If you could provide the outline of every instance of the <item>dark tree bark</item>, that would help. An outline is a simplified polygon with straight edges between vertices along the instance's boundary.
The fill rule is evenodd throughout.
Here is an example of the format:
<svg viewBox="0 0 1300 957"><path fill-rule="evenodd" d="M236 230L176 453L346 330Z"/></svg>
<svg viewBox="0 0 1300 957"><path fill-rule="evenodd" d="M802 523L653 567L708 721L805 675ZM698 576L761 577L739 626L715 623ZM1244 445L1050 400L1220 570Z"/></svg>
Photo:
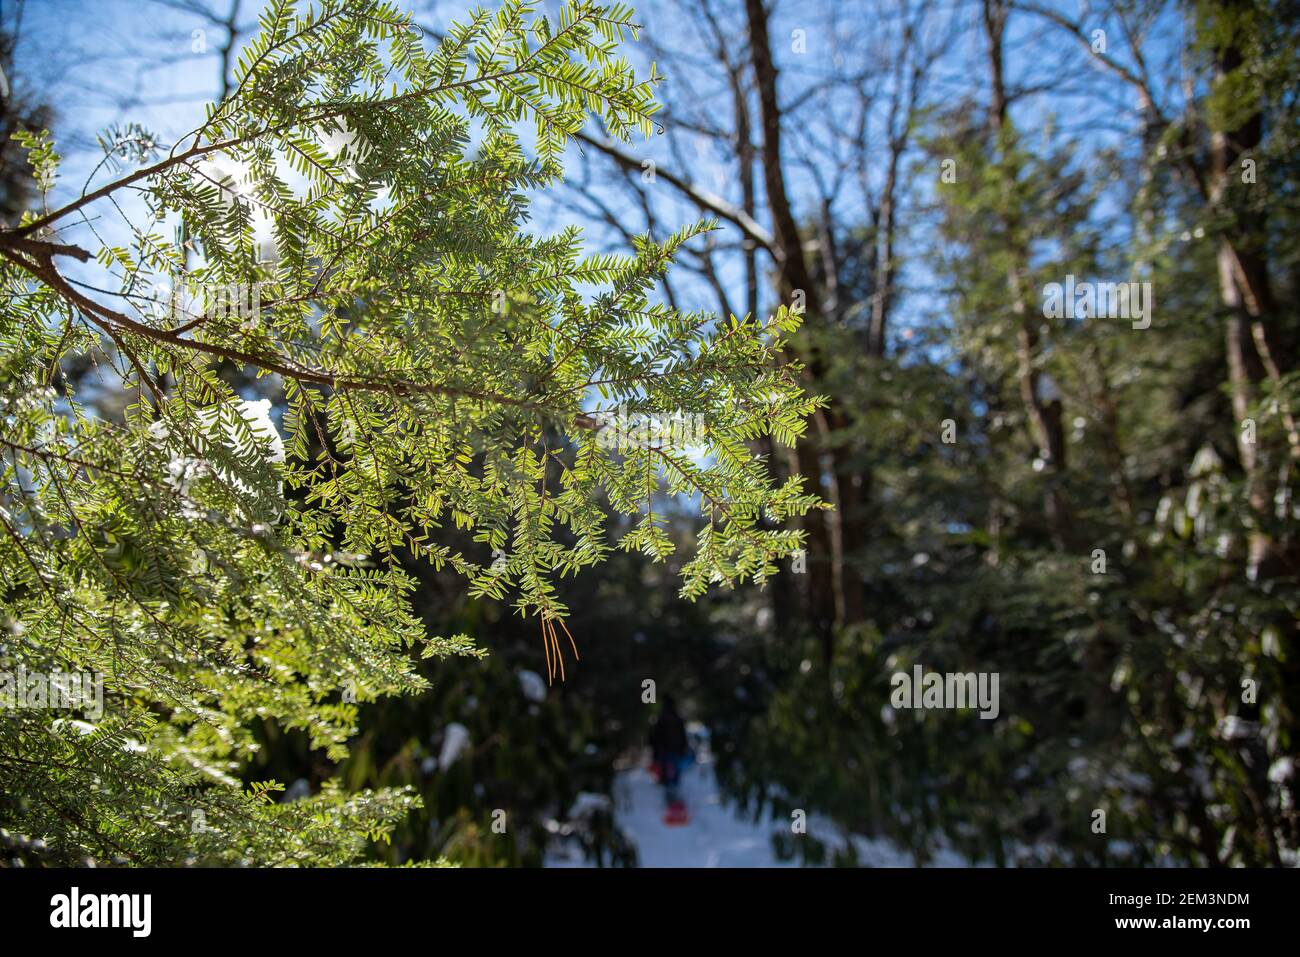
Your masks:
<svg viewBox="0 0 1300 957"><path fill-rule="evenodd" d="M1065 489L1066 467L1066 447L1060 399L1048 394L1037 366L1040 352L1038 328L1030 309L1027 282L1029 257L1016 212L1009 205L1004 207L1002 224L1011 247L1012 261L1008 276L1011 309L1017 323L1017 383L1038 458L1043 461L1047 478L1044 512L1056 546L1062 550L1072 548L1074 541L1074 520ZM989 112L989 132L999 156L1003 156L1013 132L1008 123L1008 99L1005 83L1003 37L1009 8L1007 0L983 0L982 13L988 47L992 96ZM1005 180L1004 184L1009 204L1013 183Z"/></svg>
<svg viewBox="0 0 1300 957"><path fill-rule="evenodd" d="M759 157L773 226L780 296L788 302L801 293L809 316L824 318L823 293L813 278L787 192L781 150L781 113L777 97L777 76L768 29L768 14L760 0L745 0L751 57L758 93L762 147ZM816 486L825 475L829 480L829 493L837 511L810 513L804 527L807 531L809 616L828 664L833 654L834 628L845 620L843 539L838 524L851 503L846 500L847 489L841 487L843 474L836 466L830 441L833 431L845 425L842 414L833 404L815 415L815 434L800 442L797 453L801 473ZM810 351L806 369L814 383L824 375L824 362L815 345Z"/></svg>

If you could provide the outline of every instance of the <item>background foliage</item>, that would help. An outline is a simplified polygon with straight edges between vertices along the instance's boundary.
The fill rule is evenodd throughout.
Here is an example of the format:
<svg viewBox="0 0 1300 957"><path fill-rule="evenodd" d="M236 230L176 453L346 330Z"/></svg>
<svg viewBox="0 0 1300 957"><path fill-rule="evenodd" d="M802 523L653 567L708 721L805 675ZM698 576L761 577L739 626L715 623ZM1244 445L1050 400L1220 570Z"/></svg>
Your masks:
<svg viewBox="0 0 1300 957"><path fill-rule="evenodd" d="M997 864L1294 865L1300 845L1297 504L1297 87L1300 41L1293 2L1257 0L1040 4L1022 0L879 0L851 7L814 1L687 0L604 11L507 8L462 21L427 2L408 21L380 3L315 3L304 22L213 0L182 15L209 30L222 103L182 146L238 141L125 185L164 218L121 233L74 209L53 220L58 236L21 231L40 221L60 130L37 94L16 84L4 122L27 129L34 178L4 162L5 399L7 660L104 667L121 713L88 733L31 712L4 712L0 819L18 860L63 860L540 863L557 835L571 834L600 865L635 862L601 795L645 739L647 678L709 726L725 795L772 828L777 852L807 862L858 863L847 835L888 837L925 864L945 849ZM147 308L154 281L183 266L201 283L267 282L262 326L209 318L171 339ZM710 445L687 453L612 452L593 439L590 414L627 402L627 410L704 413ZM1000 674L1001 715L891 709L889 676L912 668ZM1117 319L1046 316L1042 288L1066 278L1152 283L1151 327ZM101 185L168 156L144 127L118 125L103 135ZM286 444L283 466L237 411L263 397ZM547 615L563 616L582 656L555 630L566 677L548 686ZM96 252L109 278L92 276L52 242ZM797 808L830 822L798 837L781 826ZM203 838L189 833L196 808L219 825Z"/></svg>

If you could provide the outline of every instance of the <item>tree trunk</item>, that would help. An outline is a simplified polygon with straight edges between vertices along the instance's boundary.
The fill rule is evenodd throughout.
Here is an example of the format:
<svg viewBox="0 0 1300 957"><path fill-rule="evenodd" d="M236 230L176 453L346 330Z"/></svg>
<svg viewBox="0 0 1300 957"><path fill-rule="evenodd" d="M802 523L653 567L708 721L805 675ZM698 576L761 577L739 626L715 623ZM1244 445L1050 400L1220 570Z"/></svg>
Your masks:
<svg viewBox="0 0 1300 957"><path fill-rule="evenodd" d="M761 0L746 0L751 59L758 88L762 137L761 166L774 229L780 296L787 303L800 293L809 316L824 318L821 290L814 281L803 251L802 242L786 189L781 152L781 115L777 97L776 72L768 31L768 16ZM812 512L805 520L807 539L809 617L828 665L833 655L834 627L843 621L844 562L839 528L840 512ZM842 502L830 439L832 432L846 424L842 413L833 405L814 416L815 433L798 444L799 471L816 487L822 487L822 477L829 477L831 502ZM805 366L813 384L824 376L824 363L815 345Z"/></svg>
<svg viewBox="0 0 1300 957"><path fill-rule="evenodd" d="M1072 511L1065 493L1066 447L1060 399L1048 393L1038 368L1039 342L1035 319L1030 310L1026 280L1029 258L1019 234L1018 213L1007 205L1003 212L1005 230L1012 247L1013 264L1008 275L1012 311L1017 321L1017 380L1032 439L1047 477L1044 512L1056 548L1064 550L1074 546L1074 533ZM1003 38L1008 9L1006 0L983 0L983 18L988 42L992 93L989 116L989 128L1000 158L1005 155L1005 141L1012 135L1007 123L1008 101L1005 90ZM1004 180L1006 200L1010 204L1013 183Z"/></svg>

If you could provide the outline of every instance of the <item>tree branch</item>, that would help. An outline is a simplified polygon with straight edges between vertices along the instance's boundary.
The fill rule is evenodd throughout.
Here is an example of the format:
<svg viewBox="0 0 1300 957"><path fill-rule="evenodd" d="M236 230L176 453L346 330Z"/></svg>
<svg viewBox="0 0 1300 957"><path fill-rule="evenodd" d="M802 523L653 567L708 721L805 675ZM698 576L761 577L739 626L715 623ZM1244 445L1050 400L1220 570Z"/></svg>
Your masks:
<svg viewBox="0 0 1300 957"><path fill-rule="evenodd" d="M759 223L743 210L731 204L724 199L704 190L673 172L656 167L655 175L676 188L701 208L739 227L746 236L775 258L777 253L774 237ZM619 165L631 170L642 170L642 161L607 141L595 137L583 131L574 134L576 139L593 147L616 161Z"/></svg>

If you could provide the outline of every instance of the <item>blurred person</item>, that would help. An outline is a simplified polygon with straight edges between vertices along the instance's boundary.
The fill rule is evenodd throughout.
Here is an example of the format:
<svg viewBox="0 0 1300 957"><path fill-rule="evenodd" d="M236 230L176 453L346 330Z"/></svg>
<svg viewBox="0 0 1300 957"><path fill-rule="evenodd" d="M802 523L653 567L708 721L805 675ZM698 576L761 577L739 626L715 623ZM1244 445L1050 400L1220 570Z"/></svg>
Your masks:
<svg viewBox="0 0 1300 957"><path fill-rule="evenodd" d="M653 762L659 781L664 787L667 802L670 806L681 803L678 788L682 768L689 758L690 748L684 723L671 696L666 695L660 712L650 733L650 741Z"/></svg>

